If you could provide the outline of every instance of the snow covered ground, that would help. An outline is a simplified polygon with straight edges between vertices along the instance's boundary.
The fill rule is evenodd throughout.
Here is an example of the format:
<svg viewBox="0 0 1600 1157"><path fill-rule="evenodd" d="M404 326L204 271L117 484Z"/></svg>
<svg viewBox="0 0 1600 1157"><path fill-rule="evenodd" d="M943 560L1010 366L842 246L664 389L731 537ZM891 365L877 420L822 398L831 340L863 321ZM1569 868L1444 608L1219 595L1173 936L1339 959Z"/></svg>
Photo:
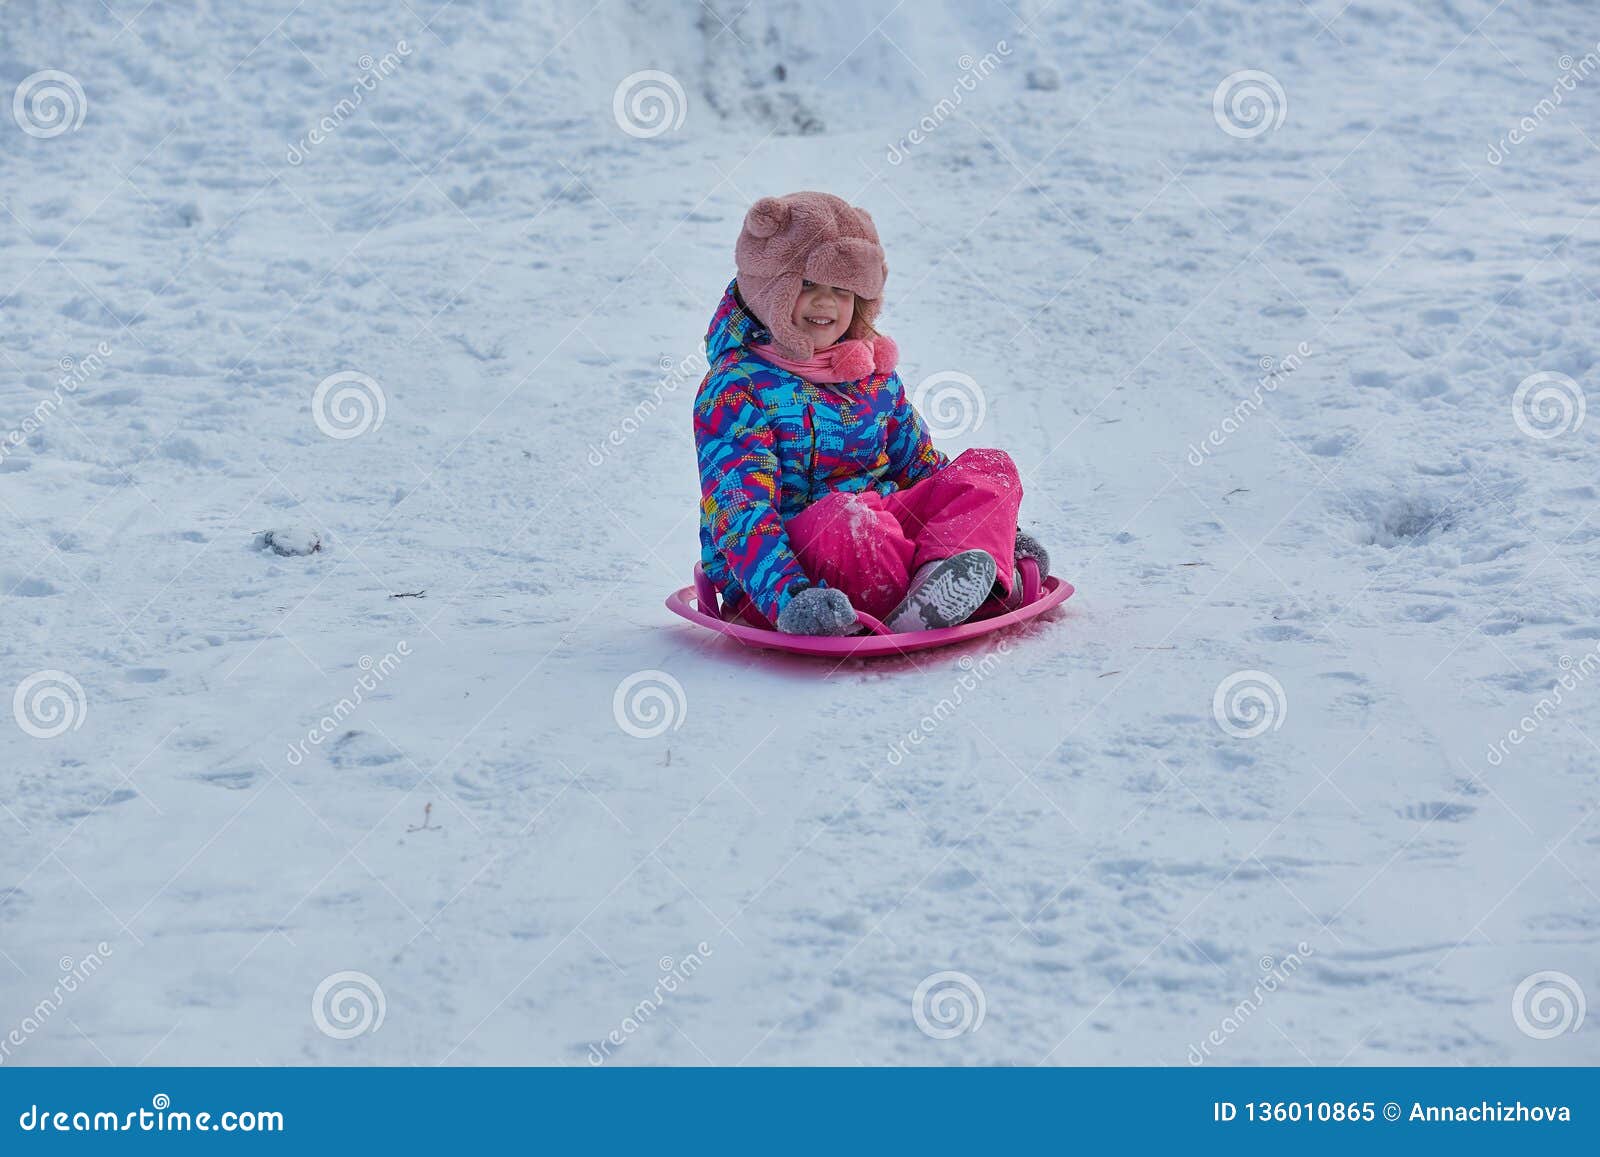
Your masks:
<svg viewBox="0 0 1600 1157"><path fill-rule="evenodd" d="M1583 3L1144 2L1024 3L294 0L9 0L1 19L0 157L0 691L22 690L0 733L0 1063L1241 1064L1600 1063L1600 1024L1575 1025L1580 992L1600 999L1600 454L1578 407L1600 382L1600 22ZM905 380L953 387L946 448L1004 446L1024 472L1024 518L1080 592L1049 621L960 650L840 667L749 653L671 618L661 605L697 552L690 409L700 342L750 201L803 187L831 190L873 211L891 262L882 328L901 344ZM669 107L613 102L623 79L648 69Z"/></svg>

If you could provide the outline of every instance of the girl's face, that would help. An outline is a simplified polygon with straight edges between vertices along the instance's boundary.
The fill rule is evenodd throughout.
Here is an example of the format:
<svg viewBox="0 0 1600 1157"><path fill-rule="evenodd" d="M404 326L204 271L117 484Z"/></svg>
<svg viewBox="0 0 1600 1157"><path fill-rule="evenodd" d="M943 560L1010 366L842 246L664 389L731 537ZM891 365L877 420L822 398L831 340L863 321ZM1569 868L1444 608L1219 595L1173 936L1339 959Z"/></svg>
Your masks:
<svg viewBox="0 0 1600 1157"><path fill-rule="evenodd" d="M790 320L801 331L812 335L817 350L831 345L846 333L853 318L854 294L846 289L804 281Z"/></svg>

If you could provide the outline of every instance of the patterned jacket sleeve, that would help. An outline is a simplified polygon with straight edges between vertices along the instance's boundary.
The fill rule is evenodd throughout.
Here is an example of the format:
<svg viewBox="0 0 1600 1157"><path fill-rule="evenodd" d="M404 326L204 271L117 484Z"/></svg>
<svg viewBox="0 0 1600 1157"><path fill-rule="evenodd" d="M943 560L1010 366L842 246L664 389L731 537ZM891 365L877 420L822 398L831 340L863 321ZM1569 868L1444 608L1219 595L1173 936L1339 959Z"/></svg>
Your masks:
<svg viewBox="0 0 1600 1157"><path fill-rule="evenodd" d="M701 522L710 529L713 545L726 563L736 582L770 623L775 621L792 596L812 584L799 564L785 530L779 508L779 467L775 434L761 406L742 381L731 375L712 375L696 400L694 425L702 493Z"/></svg>
<svg viewBox="0 0 1600 1157"><path fill-rule="evenodd" d="M890 377L895 393L893 407L887 426L887 452L889 459L888 480L901 490L941 470L949 461L948 457L934 447L927 426L908 398L898 373Z"/></svg>

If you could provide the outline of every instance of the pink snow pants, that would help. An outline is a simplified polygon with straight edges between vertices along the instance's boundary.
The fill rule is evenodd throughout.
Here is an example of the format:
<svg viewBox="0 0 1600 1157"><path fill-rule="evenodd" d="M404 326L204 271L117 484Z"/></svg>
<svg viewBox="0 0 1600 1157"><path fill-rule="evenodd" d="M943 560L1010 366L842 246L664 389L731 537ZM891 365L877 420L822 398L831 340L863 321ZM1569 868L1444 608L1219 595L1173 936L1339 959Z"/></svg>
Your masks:
<svg viewBox="0 0 1600 1157"><path fill-rule="evenodd" d="M897 607L909 589L911 577L922 564L975 548L986 551L997 561L999 585L1009 593L1012 584L1015 540L1022 489L1018 471L1007 453L992 449L968 449L935 474L907 488L885 496L872 491L829 494L786 523L786 530L802 567L811 578L845 591L854 607L882 619Z"/></svg>

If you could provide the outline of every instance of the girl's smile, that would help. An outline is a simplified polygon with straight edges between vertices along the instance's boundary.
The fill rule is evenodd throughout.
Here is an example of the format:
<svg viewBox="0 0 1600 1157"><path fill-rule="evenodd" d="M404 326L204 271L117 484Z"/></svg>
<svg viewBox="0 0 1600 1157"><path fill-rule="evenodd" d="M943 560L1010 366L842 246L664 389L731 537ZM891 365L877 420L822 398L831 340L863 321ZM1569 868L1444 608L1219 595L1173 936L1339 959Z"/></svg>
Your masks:
<svg viewBox="0 0 1600 1157"><path fill-rule="evenodd" d="M790 319L797 328L814 335L814 344L818 350L832 345L848 332L854 313L854 294L847 289L803 281Z"/></svg>

